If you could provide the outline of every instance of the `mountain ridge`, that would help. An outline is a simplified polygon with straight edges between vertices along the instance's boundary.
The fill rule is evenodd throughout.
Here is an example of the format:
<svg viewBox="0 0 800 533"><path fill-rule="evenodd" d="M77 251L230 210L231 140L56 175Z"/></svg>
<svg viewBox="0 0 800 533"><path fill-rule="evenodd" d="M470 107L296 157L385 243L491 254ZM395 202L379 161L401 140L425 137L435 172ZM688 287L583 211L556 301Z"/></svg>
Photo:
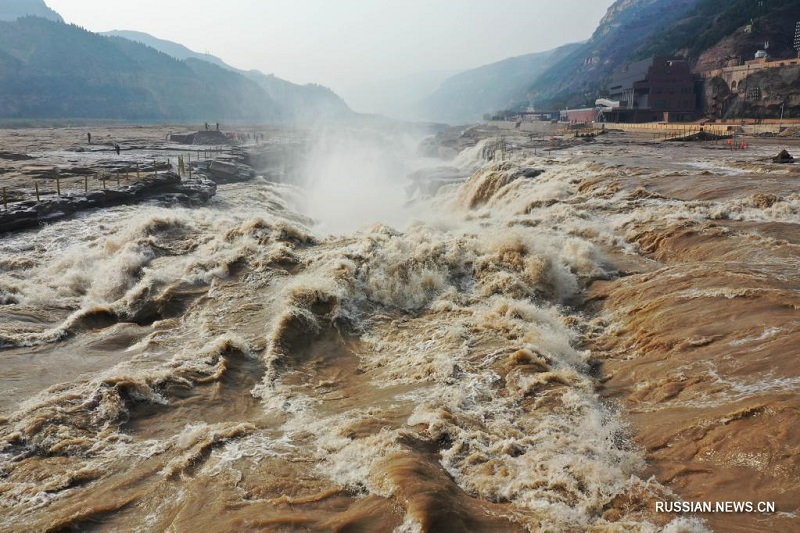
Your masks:
<svg viewBox="0 0 800 533"><path fill-rule="evenodd" d="M5 13L7 20L0 20L0 118L80 119L244 121L308 122L349 117L356 115L339 96L329 89L316 84L299 85L261 72L236 69L215 56L197 53L178 43L157 38L142 32L118 31L101 34L88 31L74 24L65 24L60 16L39 0L2 0L0 13Z"/></svg>
<svg viewBox="0 0 800 533"><path fill-rule="evenodd" d="M543 73L519 99L552 108L577 107L589 104L602 91L603 83L613 71L631 60L632 52L638 49L655 33L660 31L677 20L700 0L617 0L608 10L590 39Z"/></svg>
<svg viewBox="0 0 800 533"><path fill-rule="evenodd" d="M239 74L255 82L265 90L272 100L276 102L294 120L305 122L329 118L339 118L354 114L346 102L332 90L319 84L310 84L300 85L278 77L273 74L265 74L257 70L242 70L229 65L219 58L211 54L196 52L177 42L159 38L144 32L128 30L114 30L100 34L126 39L143 44L179 60L191 59L208 62L222 68Z"/></svg>
<svg viewBox="0 0 800 533"><path fill-rule="evenodd" d="M435 120L465 122L480 120L484 114L512 105L519 94L538 78L545 70L578 47L581 43L571 43L550 50L508 58L459 73L445 80L438 89L420 103L426 115Z"/></svg>
<svg viewBox="0 0 800 533"><path fill-rule="evenodd" d="M145 32L130 30L112 30L105 32L98 32L99 35L122 38L146 45L179 60L183 60L192 58L206 61L217 65L228 70L239 71L223 61L223 60L211 54L201 53L195 52L182 44L172 41L159 38Z"/></svg>
<svg viewBox="0 0 800 533"><path fill-rule="evenodd" d="M595 98L604 95L607 81L616 69L633 62L655 56L680 57L688 60L694 72L725 66L733 57L721 56L720 51L726 49L740 62L752 58L760 43L771 41L770 51L781 57L791 57L795 21L800 20L800 3L795 0L668 0L617 0L608 10L590 39L582 46L543 73L519 98L513 109L520 109L532 103L556 108L592 106Z"/></svg>
<svg viewBox="0 0 800 533"><path fill-rule="evenodd" d="M193 119L236 120L276 120L285 118L278 106L258 85L244 77L208 63L192 59L180 61L140 44L120 38L101 36L81 28L36 17L25 17L12 21L0 21L0 65L5 66L0 71L0 118L103 118L137 120Z"/></svg>
<svg viewBox="0 0 800 533"><path fill-rule="evenodd" d="M0 4L0 21L13 21L26 16L35 16L62 23L64 22L63 18L56 12L47 6L43 0L3 0Z"/></svg>

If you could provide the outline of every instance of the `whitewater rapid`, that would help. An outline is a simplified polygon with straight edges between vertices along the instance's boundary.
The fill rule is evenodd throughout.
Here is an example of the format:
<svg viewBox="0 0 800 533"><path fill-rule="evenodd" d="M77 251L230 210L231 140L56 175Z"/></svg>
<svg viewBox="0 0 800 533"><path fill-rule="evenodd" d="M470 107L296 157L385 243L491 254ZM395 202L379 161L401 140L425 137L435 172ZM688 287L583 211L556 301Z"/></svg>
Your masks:
<svg viewBox="0 0 800 533"><path fill-rule="evenodd" d="M671 490L647 475L643 450L633 440L619 406L598 394L600 362L589 346L617 327L608 316L599 317L580 306L589 285L618 278L620 257L634 256L645 245L634 230L678 219L683 224L716 218L777 221L797 220L798 195L785 195L765 208L757 199L687 202L607 183L622 174L615 166L564 156L532 157L511 154L490 162L484 143L462 153L454 164L470 177L408 204L396 201L391 220L359 225L353 232L329 234L334 225L315 222L313 207L327 194L263 180L219 186L216 198L203 208L165 208L153 203L95 211L0 240L0 346L3 359L0 446L0 528L11 530L92 529L129 531L215 529L422 531L576 530L703 531L699 519L654 513L654 502L675 497ZM342 165L357 174L352 157L314 165L320 175ZM328 196L333 211L353 209L341 196ZM408 209L401 224L394 215Z"/></svg>

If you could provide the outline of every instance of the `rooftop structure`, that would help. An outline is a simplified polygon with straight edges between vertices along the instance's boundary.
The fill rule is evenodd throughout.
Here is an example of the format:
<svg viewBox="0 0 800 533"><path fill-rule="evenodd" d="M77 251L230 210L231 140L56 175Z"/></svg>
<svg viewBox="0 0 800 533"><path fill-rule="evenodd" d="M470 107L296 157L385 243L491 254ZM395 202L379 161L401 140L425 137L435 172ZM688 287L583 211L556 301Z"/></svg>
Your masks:
<svg viewBox="0 0 800 533"><path fill-rule="evenodd" d="M670 120L676 121L693 120L696 109L696 96L694 79L687 61L680 59L671 59L659 57L649 59L630 64L615 72L609 85L610 96L605 102L615 102L616 106L598 102L608 118L619 121Z"/></svg>

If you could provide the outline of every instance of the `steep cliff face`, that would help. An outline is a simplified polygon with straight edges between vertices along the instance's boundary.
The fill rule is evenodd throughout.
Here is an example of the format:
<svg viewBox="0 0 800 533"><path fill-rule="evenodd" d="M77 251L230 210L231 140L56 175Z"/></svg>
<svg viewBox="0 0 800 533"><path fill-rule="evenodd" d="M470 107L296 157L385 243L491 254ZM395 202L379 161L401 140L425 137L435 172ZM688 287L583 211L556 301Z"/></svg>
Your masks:
<svg viewBox="0 0 800 533"><path fill-rule="evenodd" d="M700 0L618 0L609 9L591 38L579 48L549 69L528 89L525 100L547 107L579 106L591 103L601 91L605 82L614 70L628 62L657 35L685 16Z"/></svg>
<svg viewBox="0 0 800 533"><path fill-rule="evenodd" d="M43 0L3 0L0 4L0 20L11 21L26 16L35 16L45 18L57 22L64 23L63 18L57 13L47 6Z"/></svg>
<svg viewBox="0 0 800 533"><path fill-rule="evenodd" d="M796 52L793 47L793 38L795 30L796 22L800 20L800 2L786 5L755 19L752 25L741 26L712 46L704 50L700 53L694 68L699 72L725 67L729 63L753 59L754 52L764 47L765 43L769 44L768 50L771 56L777 58L793 57Z"/></svg>
<svg viewBox="0 0 800 533"><path fill-rule="evenodd" d="M779 118L782 113L784 118L800 118L800 68L792 68L778 68L759 71L744 79L741 85L746 88L729 99L724 111L725 118L745 117L760 118Z"/></svg>
<svg viewBox="0 0 800 533"><path fill-rule="evenodd" d="M793 41L796 23L800 18L800 3L795 0L727 0L723 2L716 0L700 0L689 12L659 36L654 36L639 54L648 55L671 55L679 53L691 61L697 72L723 67L732 62L753 59L754 53L769 43L769 52L773 57L782 58L794 56Z"/></svg>
<svg viewBox="0 0 800 533"><path fill-rule="evenodd" d="M794 58L796 53L793 40L796 24L800 17L800 3L795 0L762 0L758 2L745 2L741 0L732 0L722 6L716 16L706 18L707 33L699 43L697 37L685 36L683 40L675 39L675 43L682 44L687 48L690 58L695 54L694 71L700 73L742 63L753 58L756 51L768 45L767 49L775 64L780 64L782 59ZM705 81L705 112L707 116L718 118L780 118L782 111L785 118L800 118L800 70L796 65L783 68L779 67L754 73L739 82L739 91L733 90L720 78ZM692 21L712 7L711 0L701 0L687 25L697 25ZM706 47L704 43L714 43Z"/></svg>
<svg viewBox="0 0 800 533"><path fill-rule="evenodd" d="M708 118L713 118L722 117L730 106L734 97L727 83L720 77L716 77L705 81L703 85L702 104L703 107L702 112Z"/></svg>
<svg viewBox="0 0 800 533"><path fill-rule="evenodd" d="M792 0L618 0L609 8L590 40L547 70L531 85L526 94L519 95L518 108L532 103L546 107L575 107L592 104L596 97L603 94L604 87L614 70L628 63L655 56L685 57L696 72L722 67L732 62L747 60L768 41L770 54L783 59L794 55L793 40L796 22L800 19L800 2Z"/></svg>
<svg viewBox="0 0 800 533"><path fill-rule="evenodd" d="M617 30L622 27L629 16L637 10L643 10L651 8L655 4L659 3L659 0L619 0L610 6L606 14L601 20L592 38L596 40L601 38Z"/></svg>

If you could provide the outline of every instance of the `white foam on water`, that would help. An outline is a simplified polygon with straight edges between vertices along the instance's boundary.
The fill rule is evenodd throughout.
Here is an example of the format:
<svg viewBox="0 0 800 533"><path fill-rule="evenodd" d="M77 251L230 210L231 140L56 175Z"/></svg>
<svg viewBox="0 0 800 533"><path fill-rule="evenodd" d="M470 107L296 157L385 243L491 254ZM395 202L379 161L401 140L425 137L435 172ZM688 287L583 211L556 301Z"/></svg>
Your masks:
<svg viewBox="0 0 800 533"><path fill-rule="evenodd" d="M631 511L614 524L602 517L617 496L641 492L654 498L668 493L660 484L638 478L644 465L643 454L628 442L625 422L596 395L590 353L581 347L584 332L594 326L568 306L590 281L610 275L600 244L633 252L625 229L657 220L710 220L721 207L713 203L686 203L610 190L586 192L583 181L612 175L614 170L578 163L516 158L489 163L493 145L485 141L459 155L456 166L476 170L468 182L447 187L409 209L399 188L406 163L394 160L382 142L323 137L305 169L312 184L306 206L300 188L263 182L220 187L218 196L207 208L167 210L151 206L104 211L42 229L32 239L3 242L2 249L21 261L0 269L1 296L31 307L54 301L68 313L55 327L29 332L12 342L54 342L91 313L107 308L113 315L130 320L180 282L202 291L178 318L160 317L130 351L130 359L81 381L54 387L27 401L9 419L10 427L43 453L54 448L86 455L86 466L100 467L112 458L131 457L138 461L165 455L164 476L180 476L210 445L214 448L201 472L217 477L264 458L284 457L315 461L314 473L353 493L392 497L401 482L385 474L385 464L409 452L408 438L437 444L442 467L466 495L509 505L515 516L532 517L529 527L554 530L600 528L657 531L650 518ZM171 409L170 385L188 388L217 383L230 366L232 352L264 366L264 376L250 392L280 425L266 430L239 420L188 423L168 437L138 440L120 431L131 401ZM303 360L306 348L327 333L354 340L351 357L358 378L343 376L379 400L342 396L350 402L330 403L308 383L293 383L301 367L310 374L316 367ZM30 510L48 503L26 486L15 495ZM700 521L678 518L667 526L672 531L702 531ZM722 289L679 294L682 298L742 296ZM66 409L71 413L55 429L36 425ZM353 231L345 236L314 237L309 220L298 209L320 220L316 235ZM397 531L420 531L420 523L408 515ZM791 202L766 217L790 216ZM3 447L3 464L11 464L14 455ZM331 378L330 387L349 385Z"/></svg>

